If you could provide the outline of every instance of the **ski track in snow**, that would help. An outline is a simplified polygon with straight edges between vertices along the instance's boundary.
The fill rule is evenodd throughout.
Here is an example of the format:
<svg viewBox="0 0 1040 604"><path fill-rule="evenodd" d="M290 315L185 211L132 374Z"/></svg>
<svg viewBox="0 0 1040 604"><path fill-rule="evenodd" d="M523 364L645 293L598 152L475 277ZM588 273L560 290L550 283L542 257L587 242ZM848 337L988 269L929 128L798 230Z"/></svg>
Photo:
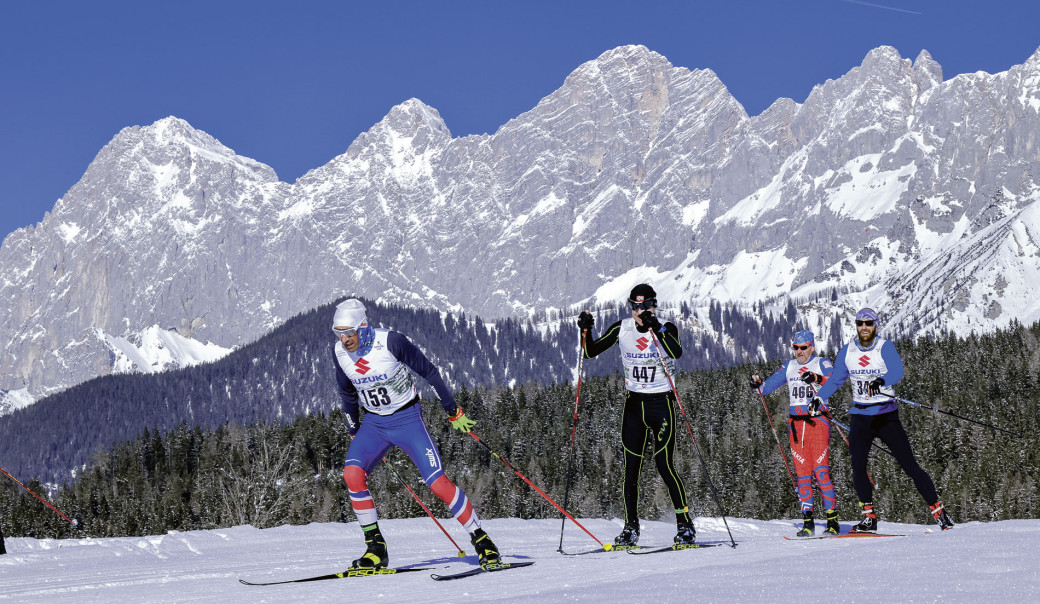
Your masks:
<svg viewBox="0 0 1040 604"><path fill-rule="evenodd" d="M814 600L849 602L927 602L1040 601L1040 570L1034 552L1040 533L1040 520L960 523L953 531L928 533L932 526L881 522L882 531L909 535L893 538L787 541L801 523L794 520L759 521L730 518L727 522L739 546L661 553L638 557L618 551L568 557L559 555L560 520L490 519L482 523L508 560L535 560L534 566L446 582L435 582L425 572L270 586L245 586L237 580L272 581L300 578L342 571L364 550L358 524L313 524L260 530L247 526L144 537L69 540L7 538L8 555L0 556L0 601L53 602L57 599L81 602L324 602L596 601L804 602ZM441 522L468 554L462 559L429 518L381 521L393 567L425 566L441 573L464 570L477 564L466 535L450 518ZM675 530L672 522L643 522L641 544L668 545ZM698 542L730 541L720 518L697 518ZM564 535L564 550L578 551L600 547L569 521ZM606 543L620 530L621 521L593 519L581 523Z"/></svg>

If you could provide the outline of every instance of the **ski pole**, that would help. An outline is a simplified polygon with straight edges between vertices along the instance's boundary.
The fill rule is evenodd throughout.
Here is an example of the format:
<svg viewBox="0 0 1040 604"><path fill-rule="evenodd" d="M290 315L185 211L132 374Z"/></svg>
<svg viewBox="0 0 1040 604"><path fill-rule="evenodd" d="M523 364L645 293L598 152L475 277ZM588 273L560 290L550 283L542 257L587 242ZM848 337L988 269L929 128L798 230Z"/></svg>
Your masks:
<svg viewBox="0 0 1040 604"><path fill-rule="evenodd" d="M843 427L846 431L850 431L849 427L843 424L831 416L829 408L820 414L824 416L834 424L838 432L846 443L847 448L851 449L851 444L842 429ZM876 447L892 455L891 451L873 442L873 439L871 443L874 447ZM811 382L808 386L815 396L818 392L817 388ZM874 487L877 487L876 483L869 472L865 472L869 480Z"/></svg>
<svg viewBox="0 0 1040 604"><path fill-rule="evenodd" d="M568 512L540 489L529 479L520 472L515 469L508 461L493 450L482 440L474 433L471 431L467 433L471 436L494 456L504 463L507 467L523 480L563 514L597 542L604 550L609 551L613 548L613 544L609 543L604 543L601 541L580 523Z"/></svg>
<svg viewBox="0 0 1040 604"><path fill-rule="evenodd" d="M438 527L451 542L458 551L458 557L465 557L465 553L458 545L424 503L392 466L384 455L381 459L392 475L401 483L430 518L435 522ZM353 440L353 435L350 440Z"/></svg>
<svg viewBox="0 0 1040 604"><path fill-rule="evenodd" d="M835 425L839 430L839 434L842 427L845 431L849 432L851 431L850 427L840 422L831 416L828 416ZM872 446L894 457L894 454L888 449L880 445L875 442L872 442ZM842 434L843 438L845 438L845 442L849 445L848 439Z"/></svg>
<svg viewBox="0 0 1040 604"><path fill-rule="evenodd" d="M774 437L788 473L796 492L798 490L796 481L785 454L777 434L774 423L768 409L764 396L761 391L761 385L755 390L759 395L772 430ZM757 372L754 377L758 377Z"/></svg>
<svg viewBox="0 0 1040 604"><path fill-rule="evenodd" d="M834 418L827 412L825 415L835 426L838 432L846 443L847 447L850 448L851 446L845 432L841 430L844 427L846 431L850 430L840 422ZM866 472L867 477L873 486L876 487L876 483L870 474ZM891 454L891 452L884 448L872 443L876 447Z"/></svg>
<svg viewBox="0 0 1040 604"><path fill-rule="evenodd" d="M78 522L75 520L70 518L60 511L50 503L38 495L0 466L0 472L1 472L16 483L67 521L74 527L78 527Z"/></svg>
<svg viewBox="0 0 1040 604"><path fill-rule="evenodd" d="M1018 438L1024 437L1022 433L1017 433L1001 428L965 417L953 413L905 399L893 396L894 400L948 415L962 420L995 430L1009 434Z"/></svg>
<svg viewBox="0 0 1040 604"><path fill-rule="evenodd" d="M578 424L578 413L583 372L583 363L585 351L585 342L586 332L579 329L581 333L580 347L578 351L578 359L576 391L574 410L572 421L572 430L568 455L565 492L563 502L563 508L567 508L572 477L572 465L574 454L574 450L577 422ZM561 515L561 521L560 542L557 551L562 553L562 548L564 529L566 522L566 518Z"/></svg>
<svg viewBox="0 0 1040 604"><path fill-rule="evenodd" d="M722 519L731 540L731 547L736 547L736 543L728 524L726 517L726 513L722 505L717 491L690 424L671 375L664 361L664 351L656 335L653 330L649 330L659 354L658 360L668 381L674 395L684 421L692 440L704 473L712 492L714 500L721 514Z"/></svg>

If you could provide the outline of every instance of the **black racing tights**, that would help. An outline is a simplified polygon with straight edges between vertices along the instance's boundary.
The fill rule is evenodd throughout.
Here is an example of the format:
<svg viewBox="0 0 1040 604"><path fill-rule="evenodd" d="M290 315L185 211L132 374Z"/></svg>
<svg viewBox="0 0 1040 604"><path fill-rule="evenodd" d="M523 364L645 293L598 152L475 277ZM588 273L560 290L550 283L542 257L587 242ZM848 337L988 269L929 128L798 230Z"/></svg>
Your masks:
<svg viewBox="0 0 1040 604"><path fill-rule="evenodd" d="M939 500L934 484L930 476L916 461L909 440L898 416L898 410L875 415L850 414L849 447L854 488L860 501L866 503L872 502L872 485L867 474L868 455L875 437L886 444L903 470L913 481L917 489L927 504L932 505Z"/></svg>
<svg viewBox="0 0 1040 604"><path fill-rule="evenodd" d="M627 390L621 428L621 438L624 449L625 475L623 485L623 495L627 523L638 521L637 503L639 498L638 481L644 452L649 438L653 438L654 459L657 469L667 488L677 516L677 521L690 522L685 486L675 470L674 454L677 420L673 393L637 393Z"/></svg>

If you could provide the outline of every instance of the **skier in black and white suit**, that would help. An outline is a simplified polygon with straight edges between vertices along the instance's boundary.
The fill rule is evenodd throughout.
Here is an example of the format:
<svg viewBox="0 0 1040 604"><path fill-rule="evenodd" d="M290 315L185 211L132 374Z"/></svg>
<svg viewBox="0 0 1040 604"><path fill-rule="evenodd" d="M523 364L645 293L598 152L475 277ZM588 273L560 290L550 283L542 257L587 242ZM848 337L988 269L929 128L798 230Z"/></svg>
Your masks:
<svg viewBox="0 0 1040 604"><path fill-rule="evenodd" d="M590 331L594 324L592 315L584 311L579 317L578 326L587 336L583 338L585 358L592 358L619 344L625 375L626 396L622 420L621 438L624 451L625 473L622 491L626 515L624 527L614 543L620 548L636 546L640 528L637 509L639 472L648 439L653 438L654 460L671 498L676 514L677 534L674 540L678 545L694 543L695 532L689 512L686 489L674 466L674 450L677 420L675 395L662 365L667 366L669 374L675 374L675 359L683 355L677 327L671 322L661 323L656 316L656 293L649 284L639 284L631 292L629 300L632 316L614 323L597 339L593 340ZM650 329L654 332L666 355L663 359L650 334Z"/></svg>

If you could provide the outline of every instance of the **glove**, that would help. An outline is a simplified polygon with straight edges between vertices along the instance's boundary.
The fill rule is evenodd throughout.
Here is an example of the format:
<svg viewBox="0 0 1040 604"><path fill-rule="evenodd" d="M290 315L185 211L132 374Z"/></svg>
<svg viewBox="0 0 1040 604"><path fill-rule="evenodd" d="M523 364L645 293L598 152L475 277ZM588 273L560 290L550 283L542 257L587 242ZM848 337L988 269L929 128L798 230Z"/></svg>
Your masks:
<svg viewBox="0 0 1040 604"><path fill-rule="evenodd" d="M820 415L821 411L824 407L824 401L820 397L816 396L810 400L808 407L809 409L809 415L814 416Z"/></svg>
<svg viewBox="0 0 1040 604"><path fill-rule="evenodd" d="M637 316L641 321L643 326L652 331L657 332L661 329L661 324L657 317L649 310L645 310Z"/></svg>
<svg viewBox="0 0 1040 604"><path fill-rule="evenodd" d="M799 379L807 384L817 384L822 383L823 376L809 371L807 371L800 374Z"/></svg>
<svg viewBox="0 0 1040 604"><path fill-rule="evenodd" d="M763 382L758 376L757 374L754 374L749 377L748 385L753 389L756 390L762 386Z"/></svg>
<svg viewBox="0 0 1040 604"><path fill-rule="evenodd" d="M880 394L880 388L885 385L884 378L878 377L869 382L867 386L867 392L868 396L875 396Z"/></svg>
<svg viewBox="0 0 1040 604"><path fill-rule="evenodd" d="M456 408L454 414L449 416L449 420L453 428L465 433L470 433L476 423L475 421L468 418L461 408Z"/></svg>
<svg viewBox="0 0 1040 604"><path fill-rule="evenodd" d="M586 311L582 311L578 318L577 325L579 329L584 330L582 331L591 329L594 325L594 318L590 313Z"/></svg>

